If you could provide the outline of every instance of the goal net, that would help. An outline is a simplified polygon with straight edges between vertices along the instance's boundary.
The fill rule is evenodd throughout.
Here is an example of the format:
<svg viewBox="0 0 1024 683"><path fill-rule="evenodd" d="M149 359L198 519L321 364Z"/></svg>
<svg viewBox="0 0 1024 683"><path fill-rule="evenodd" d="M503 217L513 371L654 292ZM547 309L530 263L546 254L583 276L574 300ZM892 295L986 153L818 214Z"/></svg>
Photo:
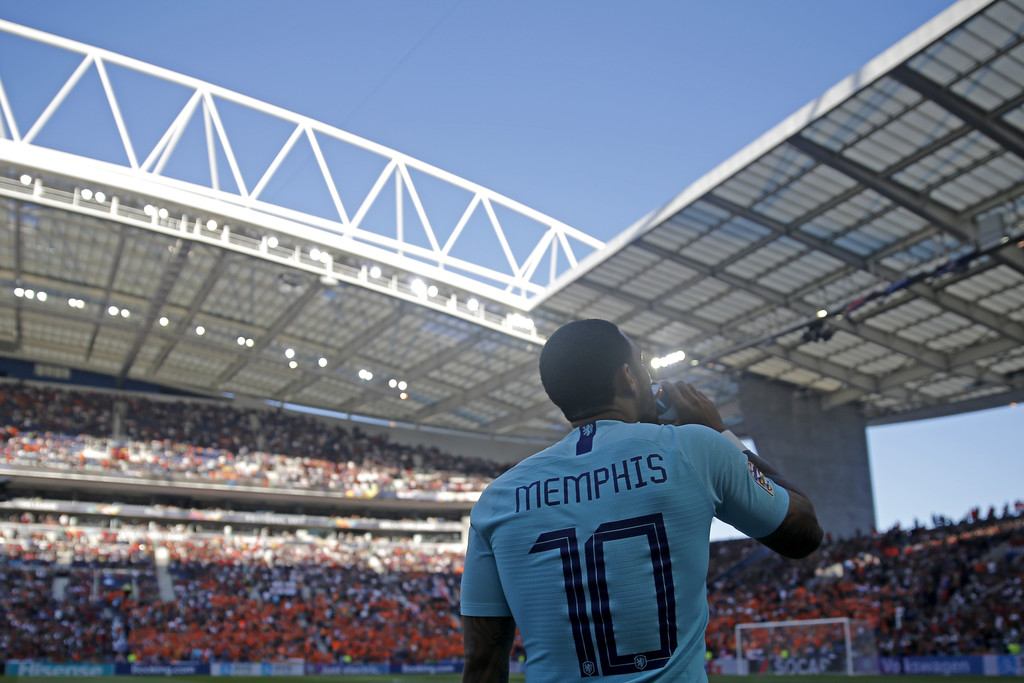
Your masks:
<svg viewBox="0 0 1024 683"><path fill-rule="evenodd" d="M740 674L759 673L801 675L832 673L852 675L877 672L877 651L874 631L866 621L846 618L832 618L737 624L735 628L736 655Z"/></svg>

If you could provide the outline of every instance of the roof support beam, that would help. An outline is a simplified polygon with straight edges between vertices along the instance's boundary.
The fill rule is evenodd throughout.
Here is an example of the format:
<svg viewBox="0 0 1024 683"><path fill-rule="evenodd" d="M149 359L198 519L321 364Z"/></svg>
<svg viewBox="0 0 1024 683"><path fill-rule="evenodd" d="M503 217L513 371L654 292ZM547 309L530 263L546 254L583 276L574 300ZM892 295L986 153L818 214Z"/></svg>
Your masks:
<svg viewBox="0 0 1024 683"><path fill-rule="evenodd" d="M251 349L241 350L233 363L223 371L216 381L216 386L221 387L254 358L267 348L274 339L301 314L305 306L318 294L322 291L323 285L317 280L312 280L303 293L286 307L284 311L265 332L260 335Z"/></svg>
<svg viewBox="0 0 1024 683"><path fill-rule="evenodd" d="M458 392L446 399L437 402L418 411L414 415L414 421L422 421L440 413L447 412L485 397L489 392L510 382L521 379L531 372L536 372L537 360L532 358L524 363L515 365L497 375L488 378L465 391Z"/></svg>
<svg viewBox="0 0 1024 683"><path fill-rule="evenodd" d="M789 144L819 162L827 165L852 178L863 185L926 220L938 228L952 235L966 245L978 247L976 228L962 217L941 204L929 200L888 178L880 176L863 165L820 145L798 133L787 140ZM992 257L1024 274L1024 252L1011 248L993 252Z"/></svg>
<svg viewBox="0 0 1024 683"><path fill-rule="evenodd" d="M97 337L102 325L103 316L107 314L114 282L119 271L127 236L127 226L121 225L119 232L117 245L114 256L109 268L107 280L104 290L103 302L97 315L94 327L84 355L87 363L91 358Z"/></svg>
<svg viewBox="0 0 1024 683"><path fill-rule="evenodd" d="M150 303L149 307L136 335L132 346L123 362L116 381L118 388L122 387L125 379L152 330L158 314L162 309L172 289L176 283L187 260L193 243L184 240L178 239L171 248L173 254L169 262L165 267L158 286Z"/></svg>
<svg viewBox="0 0 1024 683"><path fill-rule="evenodd" d="M999 119L991 117L982 109L968 100L945 88L906 65L898 65L887 76L916 91L925 98L934 102L1020 158L1024 161L1024 138L1010 126Z"/></svg>
<svg viewBox="0 0 1024 683"><path fill-rule="evenodd" d="M217 261L207 274L201 286L194 296L191 304L185 315L176 327L176 332L172 338L168 340L156 357L149 372L150 376L155 376L159 371L171 351L175 347L191 324L195 316L201 308L209 294L220 278L227 265L230 252L226 250L217 250Z"/></svg>

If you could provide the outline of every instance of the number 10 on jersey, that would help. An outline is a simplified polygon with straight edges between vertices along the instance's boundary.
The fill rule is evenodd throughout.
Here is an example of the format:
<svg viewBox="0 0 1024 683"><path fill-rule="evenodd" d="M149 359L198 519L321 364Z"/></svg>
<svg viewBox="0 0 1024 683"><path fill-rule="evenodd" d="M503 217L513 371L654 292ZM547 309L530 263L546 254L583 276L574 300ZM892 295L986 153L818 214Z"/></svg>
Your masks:
<svg viewBox="0 0 1024 683"><path fill-rule="evenodd" d="M662 514L659 513L603 523L585 543L586 578L583 574L580 550L575 529L571 527L540 534L529 553L557 551L560 556L569 614L581 677L623 674L664 667L677 645L676 611L670 554ZM652 565L658 616L659 649L621 654L616 647L605 565L605 543L635 537L646 538ZM590 605L588 610L584 582L590 595ZM591 629L592 621L596 635L596 641ZM600 657L600 672L596 666Z"/></svg>

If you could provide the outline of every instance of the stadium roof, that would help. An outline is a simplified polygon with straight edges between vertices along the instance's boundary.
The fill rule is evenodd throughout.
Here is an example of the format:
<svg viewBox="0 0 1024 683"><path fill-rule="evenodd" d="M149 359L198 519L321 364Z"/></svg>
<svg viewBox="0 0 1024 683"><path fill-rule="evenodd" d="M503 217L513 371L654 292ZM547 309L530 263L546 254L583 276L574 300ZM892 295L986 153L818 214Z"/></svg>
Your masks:
<svg viewBox="0 0 1024 683"><path fill-rule="evenodd" d="M857 401L874 422L908 419L999 405L1024 396L1024 2L961 0L606 245L483 188L335 129L155 67L4 23L5 36L47 43L76 55L54 100L20 121L3 71L0 195L10 208L0 229L0 354L52 366L83 369L215 395L226 392L441 428L550 438L564 427L535 375L542 338L569 318L606 317L615 320L653 356L683 350L687 360L660 372L708 387L741 429L734 380L745 371L820 393L828 407ZM50 118L80 100L67 96L93 75L120 157L76 154L60 140L42 140ZM171 82L183 92L148 146L136 144L130 124L130 90L117 90L117 68ZM308 142L307 164L329 188L331 216L263 200L296 145ZM229 103L284 121L280 140L253 177L232 151L226 113ZM381 158L358 202L341 195L326 151L329 138ZM495 238L501 266L456 257L453 246L465 233ZM172 170L174 146L192 134L207 171L204 179ZM448 210L453 230L443 234L429 209ZM429 207L429 183L456 189ZM388 214L373 214L380 196L396 197ZM411 288L413 276L437 285L435 294ZM407 381L406 400L387 380ZM391 227L388 234L370 227L374 216Z"/></svg>

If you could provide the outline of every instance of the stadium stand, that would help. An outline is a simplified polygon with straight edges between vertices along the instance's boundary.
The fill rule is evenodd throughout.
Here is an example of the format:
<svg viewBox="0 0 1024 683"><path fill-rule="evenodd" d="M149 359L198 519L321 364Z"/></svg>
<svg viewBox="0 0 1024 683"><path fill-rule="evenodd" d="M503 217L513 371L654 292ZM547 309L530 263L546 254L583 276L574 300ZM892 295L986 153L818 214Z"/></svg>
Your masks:
<svg viewBox="0 0 1024 683"><path fill-rule="evenodd" d="M462 557L457 535L412 533L416 522L362 520L368 532L350 519L339 529L327 518L280 515L244 515L231 510L185 509L166 504L150 506L100 505L74 507L73 500L15 499L3 502L0 523L0 649L7 658L58 661L179 661L434 662L461 658L458 604ZM1002 510L974 511L958 522L935 516L931 524L826 543L810 562L794 562L763 552L755 541L731 541L711 544L708 649L717 658L734 653L733 630L737 623L799 618L847 617L865 620L872 626L881 655L945 655L1003 653L1022 640L1021 606L1024 602L1024 502ZM18 385L0 385L0 474L44 467L73 478L94 470L132 480L242 481L267 486L341 490L360 481L378 487L439 489L457 478L460 489L479 489L502 468L422 447L404 446L282 412L241 410ZM809 631L790 648L801 653L820 651L828 645ZM116 402L126 401L124 437L114 438ZM260 450L269 445L299 453Z"/></svg>

